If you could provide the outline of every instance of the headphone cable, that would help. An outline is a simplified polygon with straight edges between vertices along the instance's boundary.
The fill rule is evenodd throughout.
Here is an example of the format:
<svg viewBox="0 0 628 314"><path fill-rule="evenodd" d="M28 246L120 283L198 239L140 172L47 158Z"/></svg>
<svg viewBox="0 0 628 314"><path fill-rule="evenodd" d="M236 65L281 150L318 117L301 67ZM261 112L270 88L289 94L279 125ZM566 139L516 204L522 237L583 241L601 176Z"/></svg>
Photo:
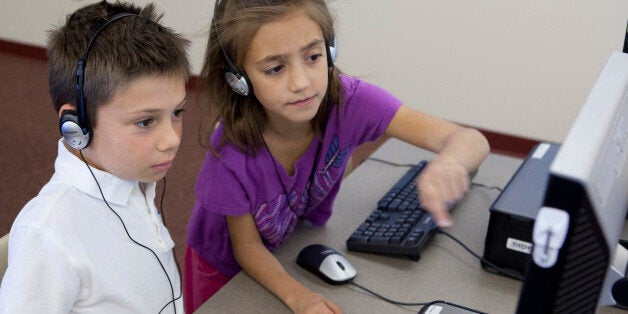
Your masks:
<svg viewBox="0 0 628 314"><path fill-rule="evenodd" d="M163 183L162 194L160 198L160 210L162 218L162 222L166 227L166 221L163 204L166 188L166 178L165 175L162 181ZM161 313L169 304L174 302L182 297L182 293L181 289L182 285L182 280L181 276L179 276L179 280L180 288L179 295L178 297L173 299L162 307L162 309L158 312ZM178 273L181 274L181 271L174 247L173 247L172 251L173 253L175 264L177 268ZM175 314L176 314L176 306L175 308Z"/></svg>
<svg viewBox="0 0 628 314"><path fill-rule="evenodd" d="M160 314L171 302L173 305L174 313L177 314L176 307L174 301L179 298L175 299L174 288L170 277L163 264L155 252L150 248L145 245L138 242L131 236L123 220L120 216L110 205L106 199L103 192L101 187L96 177L91 168L87 162L82 152L82 149L79 149L80 156L95 181L102 198L107 207L111 210L120 221L127 236L132 242L141 247L149 251L156 258L168 281L171 290L172 300L167 303L159 312ZM163 193L162 198L163 200Z"/></svg>

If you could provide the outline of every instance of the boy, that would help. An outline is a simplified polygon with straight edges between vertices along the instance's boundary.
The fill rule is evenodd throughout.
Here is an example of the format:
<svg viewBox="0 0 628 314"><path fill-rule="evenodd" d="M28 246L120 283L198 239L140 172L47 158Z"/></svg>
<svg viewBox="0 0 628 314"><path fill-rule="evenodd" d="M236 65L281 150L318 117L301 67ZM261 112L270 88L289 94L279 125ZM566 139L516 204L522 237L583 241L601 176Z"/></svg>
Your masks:
<svg viewBox="0 0 628 314"><path fill-rule="evenodd" d="M171 166L179 145L182 131L182 114L186 98L185 84L189 75L189 64L185 50L189 42L159 23L159 18L152 4L142 8L123 3L110 4L105 1L78 9L67 18L65 25L51 32L48 45L48 54L50 93L59 118L63 138L59 140L54 174L38 195L23 208L11 228L9 244L9 266L0 287L0 313L183 313L179 273L173 251L174 244L154 203L156 181L163 178Z"/></svg>

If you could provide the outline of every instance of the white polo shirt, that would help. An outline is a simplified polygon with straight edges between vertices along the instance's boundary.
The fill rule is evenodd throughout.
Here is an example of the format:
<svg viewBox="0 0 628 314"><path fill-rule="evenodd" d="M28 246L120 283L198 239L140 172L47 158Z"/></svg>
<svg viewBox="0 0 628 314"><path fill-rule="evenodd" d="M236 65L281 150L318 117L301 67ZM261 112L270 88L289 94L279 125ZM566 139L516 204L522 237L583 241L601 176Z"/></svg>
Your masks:
<svg viewBox="0 0 628 314"><path fill-rule="evenodd" d="M60 139L54 174L38 195L25 205L12 225L9 242L8 268L0 287L0 313L157 313L166 305L162 313L175 313L172 304L167 304L173 299L170 284L158 261L152 253L132 242L127 235L120 220L105 204L94 179L83 161L70 153ZM122 219L131 237L156 253L168 274L177 298L181 294L179 275L172 250L174 244L154 204L156 183L147 184L145 198L137 181L123 180L109 173L92 168L107 201ZM183 313L182 298L176 301L177 313Z"/></svg>

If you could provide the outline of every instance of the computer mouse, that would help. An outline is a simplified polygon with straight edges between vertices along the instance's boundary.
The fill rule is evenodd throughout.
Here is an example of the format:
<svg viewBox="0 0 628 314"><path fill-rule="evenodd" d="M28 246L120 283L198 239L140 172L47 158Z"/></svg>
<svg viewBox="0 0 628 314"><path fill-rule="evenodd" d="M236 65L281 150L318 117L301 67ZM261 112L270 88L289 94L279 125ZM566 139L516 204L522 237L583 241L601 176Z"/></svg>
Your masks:
<svg viewBox="0 0 628 314"><path fill-rule="evenodd" d="M339 285L350 281L356 276L357 272L351 263L341 254L332 248L321 244L312 244L302 249L297 258L297 264L305 269L318 276L330 284Z"/></svg>

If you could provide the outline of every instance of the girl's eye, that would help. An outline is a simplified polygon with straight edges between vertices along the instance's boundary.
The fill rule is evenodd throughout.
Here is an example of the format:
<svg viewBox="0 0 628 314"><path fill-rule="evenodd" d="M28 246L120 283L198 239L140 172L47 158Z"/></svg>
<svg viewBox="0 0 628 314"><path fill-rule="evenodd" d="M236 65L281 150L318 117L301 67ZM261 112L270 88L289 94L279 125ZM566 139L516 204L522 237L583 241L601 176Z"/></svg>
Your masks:
<svg viewBox="0 0 628 314"><path fill-rule="evenodd" d="M309 62L310 61L313 62L317 61L321 56L322 58L322 54L315 54L308 57Z"/></svg>
<svg viewBox="0 0 628 314"><path fill-rule="evenodd" d="M270 75L276 74L280 72L285 67L282 65L278 65L280 66L276 66L264 71L265 74Z"/></svg>
<svg viewBox="0 0 628 314"><path fill-rule="evenodd" d="M155 119L149 118L147 119L146 119L136 122L136 125L141 128L147 128L153 124L154 120Z"/></svg>
<svg viewBox="0 0 628 314"><path fill-rule="evenodd" d="M187 110L183 109L178 109L173 112L174 117L182 117L183 113Z"/></svg>

